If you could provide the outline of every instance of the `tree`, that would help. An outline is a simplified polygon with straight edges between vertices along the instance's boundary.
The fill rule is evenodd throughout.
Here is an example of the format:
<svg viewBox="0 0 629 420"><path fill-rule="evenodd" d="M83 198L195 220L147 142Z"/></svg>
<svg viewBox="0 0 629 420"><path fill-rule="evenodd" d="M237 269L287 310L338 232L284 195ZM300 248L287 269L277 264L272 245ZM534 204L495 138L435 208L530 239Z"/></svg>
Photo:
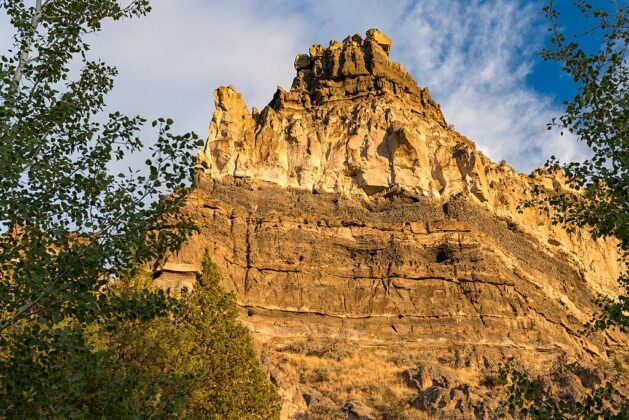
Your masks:
<svg viewBox="0 0 629 420"><path fill-rule="evenodd" d="M117 20L145 15L150 9L148 0L134 0L124 7L116 0L35 0L35 6L28 7L20 0L0 0L16 31L14 50L0 61L0 418L134 418L138 417L269 418L278 417L278 397L260 368L247 328L236 323L236 299L218 286L220 277L208 258L195 290L176 299L152 287L150 277L142 281L142 269L157 258L176 250L196 227L180 213L193 181L194 150L200 145L195 134L172 135L170 118L152 121L158 132L156 143L148 148L147 175L138 170L112 176L110 163L145 149L138 135L146 120L111 112L104 119L105 96L112 88L116 69L90 59L85 35L100 30L103 19ZM71 66L80 65L79 75L72 79Z"/></svg>
<svg viewBox="0 0 629 420"><path fill-rule="evenodd" d="M508 400L502 402L498 417L528 418L541 420L550 419L625 419L629 404L617 395L611 382L592 390L590 394L578 399L573 396L569 398L558 398L552 391L547 378L539 377L531 380L527 373L522 372L513 367L513 360L509 359L506 363L501 364L495 381L502 385L508 385L507 391L509 395Z"/></svg>
<svg viewBox="0 0 629 420"><path fill-rule="evenodd" d="M629 43L629 6L622 2L610 1L596 8L590 2L579 0L572 2L591 25L584 33L568 35L562 29L559 12L552 0L543 8L549 23L552 47L542 50L543 59L558 62L565 73L573 79L578 92L572 100L564 102L565 113L552 121L547 128L559 128L573 134L591 149L591 157L583 162L572 162L561 165L553 156L546 167L562 167L570 186L582 192L579 196L564 194L544 198L541 202L554 209L554 222L565 224L570 230L576 226L588 228L594 238L611 237L617 240L622 262L626 268L629 261L629 71L627 64L627 47ZM626 271L619 279L624 291L617 300L602 299L604 309L601 316L592 322L595 328L603 329L614 325L625 331L629 331L629 275ZM588 48L587 40L596 43L600 42L600 48Z"/></svg>
<svg viewBox="0 0 629 420"><path fill-rule="evenodd" d="M254 347L248 329L236 321L238 311L235 294L226 292L220 285L221 277L209 254L205 253L202 274L198 276L194 291L183 299L183 309L174 324L181 344L173 347L179 355L177 368L180 375L196 375L192 385L192 397L185 406L183 413L185 417L204 418L249 418L270 419L279 417L280 400L265 374L261 371Z"/></svg>
<svg viewBox="0 0 629 420"><path fill-rule="evenodd" d="M7 13L15 30L14 49L0 59L0 409L0 416L11 416L17 406L9 401L46 401L51 404L43 411L60 415L84 412L85 405L72 403L89 382L85 375L91 375L104 361L93 354L85 335L93 324L105 325L128 319L146 321L170 312L174 301L163 292L145 288L126 294L113 294L111 284L134 277L137 268L168 251L175 250L194 230L193 224L179 215L192 179L194 151L200 144L195 134L173 135L171 119L158 119L151 124L157 129L157 141L147 149L139 138L139 131L147 121L138 116L130 117L114 111L104 115L105 98L112 88L117 69L91 57L86 35L99 31L104 19L118 20L145 15L150 9L148 0L132 0L126 6L115 0L36 0L29 8L23 0L0 0L0 7ZM149 150L146 174L138 169L117 175L110 173L111 164L137 152ZM68 376L68 366L76 363L81 369Z"/></svg>
<svg viewBox="0 0 629 420"><path fill-rule="evenodd" d="M260 366L248 329L236 321L238 310L234 294L226 292L220 285L221 276L206 251L202 272L197 278L194 290L182 293L181 304L172 318L166 317L157 318L147 323L129 321L118 324L116 328L107 334L100 333L93 335L98 347L104 350L114 349L119 366L118 370L127 374L135 372L135 378L143 378L139 381L134 380L134 387L140 394L153 395L156 385L164 401L171 401L181 397L178 393L183 388L187 393L181 400L179 415L183 418L225 418L270 419L279 417L279 397Z"/></svg>
<svg viewBox="0 0 629 420"><path fill-rule="evenodd" d="M37 0L35 7L26 8L19 0L1 0L0 6L6 10L16 30L15 41L18 51L3 57L0 66L0 226L3 234L0 240L0 272L3 278L0 294L0 332L35 315L39 321L58 322L68 316L83 320L117 311L118 302L108 302L105 295L97 293L108 281L178 245L193 229L188 221L171 222L183 203L193 168L193 151L198 142L196 135L189 133L179 136L170 133L172 120L163 118L152 123L159 128L158 140L150 149L153 158L147 160L149 176L133 172L116 176L109 172L109 163L144 148L137 134L146 120L111 112L104 123L97 118L105 106L104 97L112 88L116 69L88 58L89 45L83 39L87 33L98 31L103 20L109 18L117 20L149 12L148 0L134 1L126 8L113 0L95 2L80 0ZM73 59L82 65L78 78L71 79L70 66ZM175 192L165 199L162 194L164 189Z"/></svg>
<svg viewBox="0 0 629 420"><path fill-rule="evenodd" d="M206 253L202 273L198 276L194 291L184 292L171 314L156 317L148 321L138 319L113 322L94 323L84 330L77 346L78 336L71 329L55 348L65 351L43 356L50 358L36 371L21 359L36 360L24 345L11 359L16 362L8 366L5 383L20 381L30 383L28 394L9 393L0 398L0 415L15 418L35 417L124 418L150 417L271 419L279 416L279 397L261 369L248 330L236 321L237 309L235 296L220 287L220 274ZM110 292L118 297L146 290L153 283L149 272L126 282L117 282Z"/></svg>
<svg viewBox="0 0 629 420"><path fill-rule="evenodd" d="M602 313L589 324L597 330L615 326L625 332L629 331L629 275L627 271L629 260L629 71L627 64L627 47L629 39L629 7L621 2L610 1L596 9L591 2L576 0L572 3L592 25L582 33L567 35L560 21L560 13L552 0L543 8L549 23L552 47L544 49L541 54L543 59L558 62L564 72L574 80L578 92L572 100L564 101L565 113L550 122L548 129L559 128L572 134L590 148L591 157L585 161L562 164L552 157L546 165L548 170L562 169L570 187L582 193L576 195L568 192L549 196L538 189L536 198L526 205L540 205L552 211L553 223L564 224L570 231L576 227L588 229L594 238L613 238L617 240L621 262L626 270L618 280L624 291L617 300L601 297ZM625 419L628 407L625 395L618 393L612 382L591 391L582 400L569 401L554 395L548 382L541 378L530 379L528 375L515 369L510 361L500 368L499 379L507 384L509 399L503 403L510 416L521 418L548 419L581 418ZM588 48L589 43L600 43L600 48Z"/></svg>

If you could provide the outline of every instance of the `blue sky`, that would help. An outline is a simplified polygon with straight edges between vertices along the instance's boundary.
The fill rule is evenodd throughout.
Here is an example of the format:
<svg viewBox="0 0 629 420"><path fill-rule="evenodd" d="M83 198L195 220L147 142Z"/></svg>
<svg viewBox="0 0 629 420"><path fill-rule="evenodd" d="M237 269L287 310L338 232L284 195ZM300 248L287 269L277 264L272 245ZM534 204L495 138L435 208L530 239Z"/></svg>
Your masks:
<svg viewBox="0 0 629 420"><path fill-rule="evenodd" d="M248 105L261 108L270 100L278 84L288 89L294 75L293 58L314 43L326 44L332 39L340 40L353 33L364 34L367 29L377 27L393 39L392 58L407 68L422 87L426 86L441 105L447 120L460 132L476 142L481 150L497 161L504 159L520 171L527 172L541 165L552 153L565 160L582 159L586 151L574 139L546 129L546 123L561 112L561 101L574 92L570 80L561 75L558 66L541 63L538 53L547 37L541 1L511 0L238 0L153 0L153 13L143 19L104 25L104 31L92 39L94 54L117 66L120 72L115 89L108 100L111 107L132 114L141 114L147 117L170 116L176 120L176 128L183 131L193 130L205 138L213 109L212 90L221 85L233 85L243 94ZM9 38L8 25L0 21L0 35L5 48Z"/></svg>
<svg viewBox="0 0 629 420"><path fill-rule="evenodd" d="M572 79L562 72L561 65L553 61L547 62L534 55L535 61L530 73L527 77L527 83L534 89L553 98L556 105L561 105L563 100L570 100L576 93L576 87ZM595 21L591 16L586 17L579 9L573 6L572 1L560 0L554 3L560 13L558 22L569 40L576 40L589 52L597 50L602 40L599 32L594 32L586 36L582 36L587 28L591 28ZM609 10L609 2L605 0L599 0L594 6ZM550 36L544 36L544 45L551 47ZM544 15L540 13L540 21L541 25L547 25ZM620 0L617 4L627 4L627 0Z"/></svg>

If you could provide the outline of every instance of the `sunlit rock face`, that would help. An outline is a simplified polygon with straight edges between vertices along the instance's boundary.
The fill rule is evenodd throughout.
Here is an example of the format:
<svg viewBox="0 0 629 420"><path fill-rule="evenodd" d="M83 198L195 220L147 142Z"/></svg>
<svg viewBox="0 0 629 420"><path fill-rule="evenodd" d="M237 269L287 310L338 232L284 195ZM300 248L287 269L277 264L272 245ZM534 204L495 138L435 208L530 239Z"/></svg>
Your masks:
<svg viewBox="0 0 629 420"><path fill-rule="evenodd" d="M325 48L317 44L295 58L296 76L289 92L280 88L263 111L250 110L234 87L220 87L213 93L216 105L206 146L198 158L204 165L186 210L197 222L201 231L176 255L169 256L158 271L157 283L163 287L191 287L205 249L209 249L223 276L223 285L236 293L244 323L251 328L264 361L285 399L283 416L301 418L325 409L328 417L379 416L378 394L389 384L411 418L435 415L493 417L501 390L486 388L483 380L508 355L530 371L544 373L559 355L575 366L564 381L573 393L581 392L583 366L596 365L600 383L611 360L625 357L627 337L613 331L584 336L580 331L595 311L594 298L601 294L614 296L619 290L616 279L621 269L613 241L593 240L583 229L570 233L552 224L546 212L520 207L536 183L550 193L568 192L560 174L538 171L530 176L517 173L505 163L496 164L478 151L474 143L451 128L426 88L420 88L402 65L388 60L392 42L378 30L369 30L365 38L355 35ZM329 344L351 356L330 359L325 351L310 351ZM330 375L314 380L311 373L326 368Z"/></svg>
<svg viewBox="0 0 629 420"><path fill-rule="evenodd" d="M281 186L320 192L364 193L371 195L393 187L402 188L428 195L448 193L452 188L439 182L440 173L432 174L435 165L441 167L448 164L442 159L432 159L429 144L436 144L447 127L438 105L431 99L427 89L420 89L410 75L398 64L389 60L387 55L392 42L378 31L372 30L364 40L358 35L347 38L343 43L332 42L328 49L315 44L308 54L299 54L295 60L296 75L290 92L279 88L270 104L260 113L250 113L241 96L233 87L220 87L214 94L216 109L211 125L207 146L201 157L209 166L208 173L214 178L230 177L251 178L275 183ZM463 165L474 165L472 154Z"/></svg>

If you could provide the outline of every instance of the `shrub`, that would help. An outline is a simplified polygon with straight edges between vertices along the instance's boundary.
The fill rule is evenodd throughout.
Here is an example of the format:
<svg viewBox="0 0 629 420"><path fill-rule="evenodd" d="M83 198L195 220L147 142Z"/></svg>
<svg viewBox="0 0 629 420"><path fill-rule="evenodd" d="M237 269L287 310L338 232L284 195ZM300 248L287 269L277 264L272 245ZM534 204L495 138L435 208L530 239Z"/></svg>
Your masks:
<svg viewBox="0 0 629 420"><path fill-rule="evenodd" d="M145 377L166 379L171 375L182 385L186 392L185 398L175 394L168 386L161 387L164 398L180 400L181 416L185 418L277 418L279 414L279 397L261 368L248 330L237 321L238 310L234 294L225 291L220 285L220 274L207 253L203 263L203 269L192 292L184 292L181 297L181 303L174 318L163 318L147 323L129 323L111 334L100 345L115 346L124 372L141 372Z"/></svg>
<svg viewBox="0 0 629 420"><path fill-rule="evenodd" d="M220 275L207 255L195 290L182 295L172 314L148 319L115 320L86 328L75 321L65 321L51 328L28 324L0 336L0 418L206 418L227 418L270 419L279 417L279 397L260 366L248 330L237 322L237 308L235 297L220 286ZM115 284L112 291L121 297L149 291L150 278ZM32 351L38 346L34 337L41 337L46 341L45 351Z"/></svg>

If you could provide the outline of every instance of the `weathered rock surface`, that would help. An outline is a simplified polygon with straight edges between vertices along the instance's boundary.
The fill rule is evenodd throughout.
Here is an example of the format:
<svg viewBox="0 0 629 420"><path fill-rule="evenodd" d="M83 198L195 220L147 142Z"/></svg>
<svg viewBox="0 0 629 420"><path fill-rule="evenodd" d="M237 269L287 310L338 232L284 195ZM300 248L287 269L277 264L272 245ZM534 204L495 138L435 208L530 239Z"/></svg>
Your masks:
<svg viewBox="0 0 629 420"><path fill-rule="evenodd" d="M316 411L328 407L321 418L370 418L392 404L373 399L378 392L362 379L370 377L352 357L329 360L327 352L284 352L298 343L311 346L329 339L337 340L367 361L378 352L383 369L378 384L396 384L408 390L405 409L417 418L445 407L464 407L452 415L491 416L491 393L480 393L473 387L506 356L513 356L532 371L541 371L560 354L588 365L604 366L626 355L627 337L613 331L585 336L579 332L595 311L594 298L600 294L613 295L618 292L617 277L621 269L613 241L593 240L586 231L567 232L551 223L547 214L535 209L517 210L521 202L530 197L532 184L541 185L551 193L566 190L560 176L539 171L530 176L519 174L506 164L495 164L477 150L474 143L448 127L439 107L402 66L388 59L392 41L375 29L364 39L356 34L327 48L317 45L295 59L296 76L289 92L279 88L268 107L251 113L233 87L220 87L214 94L216 105L207 145L198 158L206 164L187 208L202 229L178 254L168 258L156 282L164 287L189 286L190 273L198 269L204 250L208 247L224 276L224 286L236 293L244 321L265 353L264 360L287 400L283 415L317 419ZM325 368L329 372L357 372L351 379L328 378L312 373ZM422 361L383 362L401 355L421 355Z"/></svg>

